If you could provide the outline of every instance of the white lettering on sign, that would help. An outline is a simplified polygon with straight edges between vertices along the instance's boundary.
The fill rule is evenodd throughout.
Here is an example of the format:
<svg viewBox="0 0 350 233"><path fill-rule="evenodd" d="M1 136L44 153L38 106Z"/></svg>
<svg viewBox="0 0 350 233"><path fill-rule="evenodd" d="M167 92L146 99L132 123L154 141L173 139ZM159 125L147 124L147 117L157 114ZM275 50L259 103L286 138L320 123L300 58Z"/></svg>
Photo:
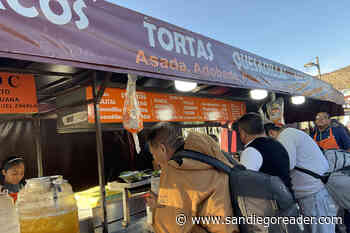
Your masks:
<svg viewBox="0 0 350 233"><path fill-rule="evenodd" d="M121 114L122 110L122 109L115 107L111 107L113 108L100 108L100 111L103 112L120 112Z"/></svg>
<svg viewBox="0 0 350 233"><path fill-rule="evenodd" d="M203 106L209 106L216 107L220 107L220 104L212 103L204 103L206 102L200 104Z"/></svg>
<svg viewBox="0 0 350 233"><path fill-rule="evenodd" d="M51 0L40 0L40 7L41 11L46 18L52 23L58 25L65 25L71 22L73 17L73 13L68 0L54 1L60 5L63 11L61 14L57 14L51 9L50 4ZM7 0L9 7L18 14L30 18L35 18L39 16L39 10L34 6L27 7L22 5L19 0ZM89 24L88 18L84 12L83 9L87 7L84 0L76 0L73 4L73 10L75 14L79 16L79 19L75 23L78 29L82 30L87 28ZM3 4L0 0L0 10L7 10Z"/></svg>
<svg viewBox="0 0 350 233"><path fill-rule="evenodd" d="M148 109L144 108L140 108L140 111L143 113L148 113Z"/></svg>
<svg viewBox="0 0 350 233"><path fill-rule="evenodd" d="M291 69L288 69L277 64L272 64L267 61L264 61L250 55L238 52L239 51L234 51L232 57L234 63L238 68L239 70L243 70L242 69L260 73L271 76L282 78L288 78L292 77L293 78L298 77L303 78L305 75L300 72L295 71Z"/></svg>
<svg viewBox="0 0 350 233"><path fill-rule="evenodd" d="M194 102L192 101L184 101L183 103L187 105L194 105Z"/></svg>
<svg viewBox="0 0 350 233"><path fill-rule="evenodd" d="M17 13L23 16L31 18L37 17L39 14L35 7L28 7L28 8L21 5L18 0L7 0L7 2L12 9Z"/></svg>
<svg viewBox="0 0 350 233"><path fill-rule="evenodd" d="M172 100L183 100L183 97L179 96L169 96L169 99Z"/></svg>
<svg viewBox="0 0 350 233"><path fill-rule="evenodd" d="M78 28L78 29L82 30L88 27L89 23L89 21L86 15L83 11L84 8L87 8L87 6L83 0L78 0L74 3L73 8L75 12L79 17L80 18L79 21L77 21L75 22Z"/></svg>
<svg viewBox="0 0 350 233"><path fill-rule="evenodd" d="M169 105L159 104L155 104L154 107L157 108L162 108L165 109L163 108L167 109L170 108Z"/></svg>
<svg viewBox="0 0 350 233"><path fill-rule="evenodd" d="M184 106L184 110L198 110L198 107L196 106Z"/></svg>
<svg viewBox="0 0 350 233"><path fill-rule="evenodd" d="M166 99L154 98L154 102L159 103L166 103L164 104L168 103Z"/></svg>
<svg viewBox="0 0 350 233"><path fill-rule="evenodd" d="M186 36L186 40L189 42L190 52L191 56L193 57L195 56L195 52L194 48L193 43L195 43L195 39L191 37Z"/></svg>
<svg viewBox="0 0 350 233"><path fill-rule="evenodd" d="M141 93L137 93L136 95L138 100L147 100L147 96L146 95ZM121 96L123 100L124 99L126 94L124 91L122 94L121 92Z"/></svg>
<svg viewBox="0 0 350 233"><path fill-rule="evenodd" d="M111 105L115 105L116 103L117 102L113 99L101 99L100 104Z"/></svg>
<svg viewBox="0 0 350 233"><path fill-rule="evenodd" d="M118 115L114 115L116 114L112 115L105 115L101 116L101 119L104 120L121 120L122 118L122 116Z"/></svg>
<svg viewBox="0 0 350 233"><path fill-rule="evenodd" d="M219 110L215 108L209 108L205 107L203 108L202 109L202 110L212 112L216 112Z"/></svg>
<svg viewBox="0 0 350 233"><path fill-rule="evenodd" d="M148 106L148 103L144 101L139 101L139 106Z"/></svg>
<svg viewBox="0 0 350 233"><path fill-rule="evenodd" d="M171 32L165 28L161 27L158 32L158 40L163 49L167 50L168 51L172 51L174 47L174 43Z"/></svg>
<svg viewBox="0 0 350 233"><path fill-rule="evenodd" d="M185 36L179 33L175 32L174 31L175 40L176 52L180 54L181 54L181 50L182 51L184 55L188 55L186 48L186 43Z"/></svg>
<svg viewBox="0 0 350 233"><path fill-rule="evenodd" d="M191 111L184 111L184 114L191 115L195 115L195 112Z"/></svg>
<svg viewBox="0 0 350 233"><path fill-rule="evenodd" d="M155 48L157 44L156 43L156 37L161 48L167 51L173 51L175 48L175 52L181 54L199 58L203 58L210 61L214 61L214 55L210 41L205 44L202 40L191 38L193 37L186 36L178 32L173 32L164 27L159 27L159 28L155 25L144 21L144 27L147 31L148 39L150 47Z"/></svg>
<svg viewBox="0 0 350 233"><path fill-rule="evenodd" d="M148 97L144 94L138 93L139 94L135 94L137 95L137 99L140 100L146 100L147 98Z"/></svg>
<svg viewBox="0 0 350 233"><path fill-rule="evenodd" d="M49 21L55 24L60 25L64 25L71 21L72 17L72 14L71 9L67 0L56 1L59 3L63 10L63 13L60 15L57 14L52 11L49 5L51 0L40 0L40 6L42 11Z"/></svg>

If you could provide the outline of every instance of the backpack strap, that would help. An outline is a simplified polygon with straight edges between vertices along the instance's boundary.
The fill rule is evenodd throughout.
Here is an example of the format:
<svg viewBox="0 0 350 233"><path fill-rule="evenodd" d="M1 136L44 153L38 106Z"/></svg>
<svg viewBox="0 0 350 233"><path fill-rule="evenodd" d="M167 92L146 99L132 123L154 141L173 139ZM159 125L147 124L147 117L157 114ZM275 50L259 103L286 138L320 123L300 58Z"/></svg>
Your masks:
<svg viewBox="0 0 350 233"><path fill-rule="evenodd" d="M227 165L223 162L215 158L199 152L188 150L181 150L174 155L171 160L173 160L177 162L177 163L181 165L183 160L181 159L186 158L198 161L209 165L215 168L216 170L221 171L229 175L229 179L231 179L230 175L232 171L237 170L235 171L242 170L247 170L244 166L237 163L233 168ZM237 199L237 193L232 185L230 185L231 180L230 182L229 180L230 193L231 197L230 198L231 201L233 214L236 216L243 216L240 210L239 205Z"/></svg>
<svg viewBox="0 0 350 233"><path fill-rule="evenodd" d="M327 183L330 176L331 175L328 175L322 176L316 173L306 169L298 167L295 167L294 169L309 175L317 179L319 179L325 184Z"/></svg>
<svg viewBox="0 0 350 233"><path fill-rule="evenodd" d="M223 172L227 174L230 174L232 168L221 161L215 158L202 153L190 150L182 150L178 152L172 157L172 159L180 164L182 163L182 159L185 158L187 158L202 162L211 166L218 170ZM243 169L245 168L242 165Z"/></svg>
<svg viewBox="0 0 350 233"><path fill-rule="evenodd" d="M240 163L234 159L230 153L222 151L223 154L230 163L235 166L241 165L242 164L238 164Z"/></svg>

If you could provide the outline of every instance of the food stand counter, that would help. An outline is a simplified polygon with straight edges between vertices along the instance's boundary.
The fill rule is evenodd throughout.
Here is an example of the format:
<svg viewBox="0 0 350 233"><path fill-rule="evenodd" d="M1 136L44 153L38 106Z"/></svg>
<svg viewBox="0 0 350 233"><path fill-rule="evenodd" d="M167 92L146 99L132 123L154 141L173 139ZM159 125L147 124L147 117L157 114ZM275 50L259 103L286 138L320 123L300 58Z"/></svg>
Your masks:
<svg viewBox="0 0 350 233"><path fill-rule="evenodd" d="M145 216L146 207L144 199L142 195L145 191L149 190L149 186L143 185L142 189L131 189L131 191L124 192L127 199L127 211L128 215L124 217L125 206L123 203L126 199L123 199L123 191L113 189L114 184L106 186L106 196L107 204L108 222L109 232L114 233L124 229L122 222L124 218L136 220ZM102 232L101 220L102 218L101 197L99 187L95 187L75 194L77 201L80 224L80 233L95 233ZM133 221L133 224L128 228L128 232L134 228L134 225L138 223L138 221ZM146 221L139 221L143 224Z"/></svg>

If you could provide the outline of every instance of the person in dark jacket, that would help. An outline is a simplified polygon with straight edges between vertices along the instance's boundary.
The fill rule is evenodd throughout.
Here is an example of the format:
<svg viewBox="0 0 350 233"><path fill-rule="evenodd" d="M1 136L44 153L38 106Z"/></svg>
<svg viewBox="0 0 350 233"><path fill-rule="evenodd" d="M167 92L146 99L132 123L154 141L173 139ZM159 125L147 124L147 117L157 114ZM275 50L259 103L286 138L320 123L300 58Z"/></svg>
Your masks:
<svg viewBox="0 0 350 233"><path fill-rule="evenodd" d="M245 148L241 155L241 159L240 162L248 169L262 172L272 176L278 176L292 193L292 185L290 175L289 157L288 153L281 143L274 139L269 137L266 137L262 118L257 113L247 113L238 120L239 132L241 141L245 144Z"/></svg>

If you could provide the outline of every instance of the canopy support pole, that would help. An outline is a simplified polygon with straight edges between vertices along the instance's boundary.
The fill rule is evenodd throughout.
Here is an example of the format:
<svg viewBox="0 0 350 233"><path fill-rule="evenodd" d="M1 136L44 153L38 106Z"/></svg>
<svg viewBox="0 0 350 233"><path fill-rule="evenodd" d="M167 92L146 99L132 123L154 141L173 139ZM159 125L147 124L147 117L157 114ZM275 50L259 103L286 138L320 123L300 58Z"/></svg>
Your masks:
<svg viewBox="0 0 350 233"><path fill-rule="evenodd" d="M108 233L108 223L107 214L106 197L105 185L104 162L103 145L102 136L102 130L100 118L100 109L99 104L100 100L103 95L106 85L107 81L108 83L109 78L105 78L101 88L98 91L97 86L97 72L94 72L93 77L93 92L95 101L94 102L95 125L96 129L97 157L98 155L98 167L99 179L100 191L102 199L102 210L103 224L102 222L103 233Z"/></svg>
<svg viewBox="0 0 350 233"><path fill-rule="evenodd" d="M40 118L36 118L34 119L35 135L35 141L37 158L38 176L38 177L42 177L43 175L43 167L42 150L41 132L41 129Z"/></svg>

